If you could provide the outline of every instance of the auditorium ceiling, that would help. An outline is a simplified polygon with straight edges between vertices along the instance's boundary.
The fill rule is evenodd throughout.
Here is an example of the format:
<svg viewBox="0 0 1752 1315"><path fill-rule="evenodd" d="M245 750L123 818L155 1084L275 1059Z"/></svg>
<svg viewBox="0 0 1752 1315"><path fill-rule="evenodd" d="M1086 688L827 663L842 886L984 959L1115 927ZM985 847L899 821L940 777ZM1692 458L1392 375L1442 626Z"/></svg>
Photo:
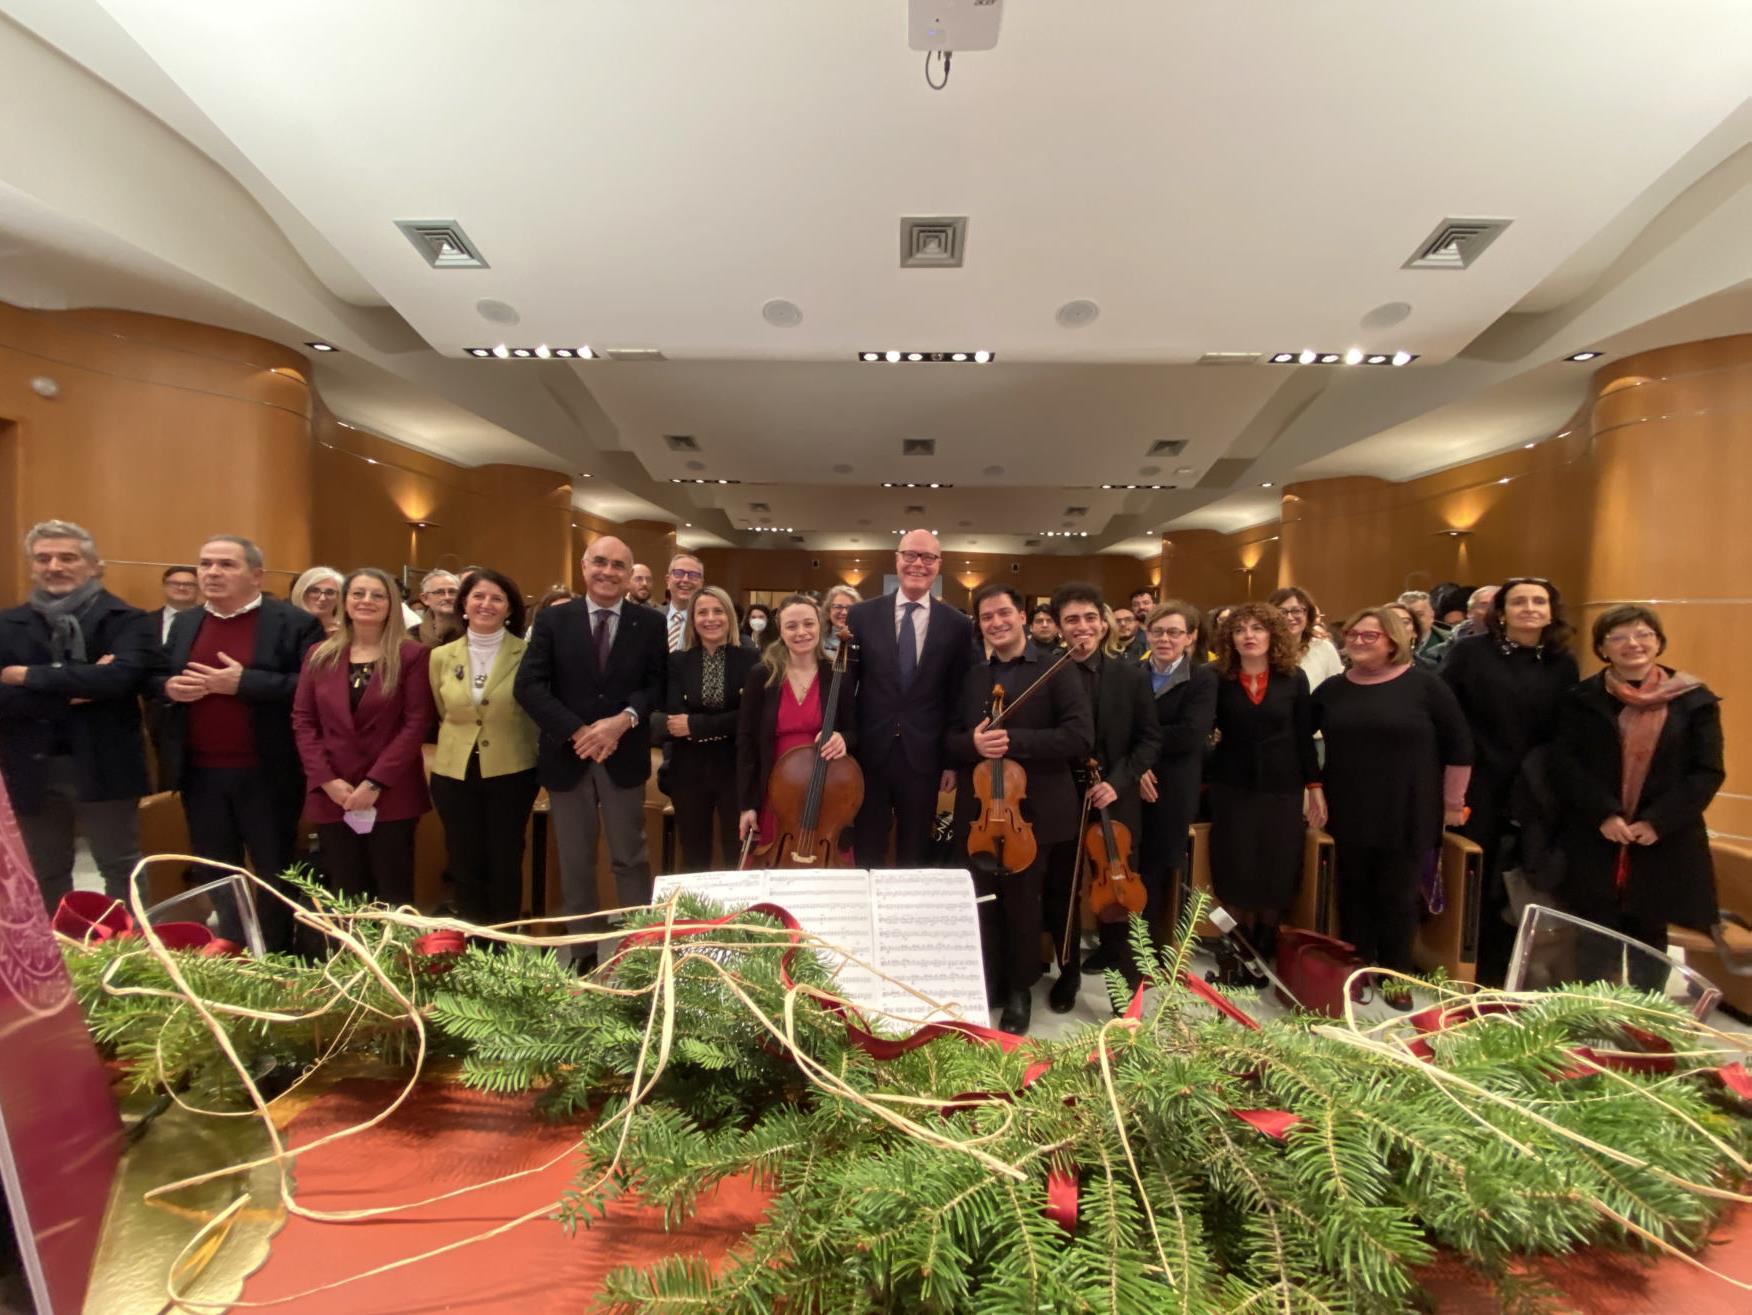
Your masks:
<svg viewBox="0 0 1752 1315"><path fill-rule="evenodd" d="M684 543L863 548L908 523L938 528L952 548L1152 554L1164 528L1239 528L1273 517L1285 483L1341 473L1402 479L1551 434L1580 402L1590 367L1563 359L1584 347L1614 354L1714 331L1752 330L1752 7L1740 0L1671 0L1662 6L1485 0L1463 7L1363 0L1292 6L1153 0L1007 5L996 49L959 54L943 91L926 87L922 55L907 49L904 0L626 3L215 3L211 0L0 0L0 299L41 306L112 305L195 318L340 350L315 361L322 396L347 421L456 461L541 463L573 475L581 508L675 523ZM966 217L958 268L902 268L902 217ZM1511 220L1463 269L1405 266L1449 220ZM486 267L435 270L396 223L454 220ZM472 357L499 346L591 351L592 359ZM988 361L907 361L913 353L992 353ZM1270 363L1305 349L1341 358L1333 364Z"/></svg>

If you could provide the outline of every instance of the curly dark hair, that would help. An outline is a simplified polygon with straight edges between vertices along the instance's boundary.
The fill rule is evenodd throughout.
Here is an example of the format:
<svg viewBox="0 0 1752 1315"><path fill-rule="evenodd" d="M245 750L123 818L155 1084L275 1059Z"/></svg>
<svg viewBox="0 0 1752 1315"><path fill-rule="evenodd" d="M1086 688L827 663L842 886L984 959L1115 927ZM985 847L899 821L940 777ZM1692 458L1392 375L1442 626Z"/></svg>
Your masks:
<svg viewBox="0 0 1752 1315"><path fill-rule="evenodd" d="M1232 641L1232 633L1236 625L1243 620L1254 620L1267 627L1272 637L1268 657L1269 668L1281 675L1291 676L1298 670L1299 656L1285 619L1278 607L1268 602L1250 601L1233 606L1216 637L1217 658L1214 664L1221 678L1238 679L1241 672L1240 659Z"/></svg>
<svg viewBox="0 0 1752 1315"><path fill-rule="evenodd" d="M1489 631L1500 644L1508 644L1506 621L1502 609L1506 604L1510 590L1520 585L1535 585L1547 591L1552 619L1542 631L1538 647L1544 655L1550 656L1569 651L1573 628L1564 617L1560 592L1551 581L1542 577L1511 577L1500 584L1490 606L1486 622Z"/></svg>

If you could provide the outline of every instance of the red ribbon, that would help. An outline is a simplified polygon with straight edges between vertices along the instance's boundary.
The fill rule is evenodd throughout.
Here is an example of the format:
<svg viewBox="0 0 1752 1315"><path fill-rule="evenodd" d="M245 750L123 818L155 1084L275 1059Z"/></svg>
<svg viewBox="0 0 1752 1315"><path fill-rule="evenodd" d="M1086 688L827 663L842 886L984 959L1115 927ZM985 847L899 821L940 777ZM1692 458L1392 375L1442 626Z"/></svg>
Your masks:
<svg viewBox="0 0 1752 1315"><path fill-rule="evenodd" d="M420 936L412 945L413 952L437 961L423 965L423 971L430 973L441 973L449 971L452 965L448 961L463 953L466 948L466 936L458 930L442 929Z"/></svg>
<svg viewBox="0 0 1752 1315"><path fill-rule="evenodd" d="M75 890L63 896L52 919L53 929L71 939L89 943L144 939L134 919L123 904L100 892ZM204 925L191 922L153 924L153 929L166 948L172 950L192 950L204 957L243 955L243 947L216 935Z"/></svg>
<svg viewBox="0 0 1752 1315"><path fill-rule="evenodd" d="M1752 1102L1752 1075L1743 1063L1737 1062L1712 1070L1726 1088L1744 1100Z"/></svg>

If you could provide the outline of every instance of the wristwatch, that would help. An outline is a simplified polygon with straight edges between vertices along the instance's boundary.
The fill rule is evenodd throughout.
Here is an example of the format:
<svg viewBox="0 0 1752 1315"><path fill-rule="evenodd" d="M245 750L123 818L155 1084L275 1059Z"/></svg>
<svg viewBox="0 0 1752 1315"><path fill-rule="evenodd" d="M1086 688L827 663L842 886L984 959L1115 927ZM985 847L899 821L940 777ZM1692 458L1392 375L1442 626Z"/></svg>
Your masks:
<svg viewBox="0 0 1752 1315"><path fill-rule="evenodd" d="M635 728L639 725L640 719L636 711L630 708L624 709L630 721L630 728Z"/></svg>

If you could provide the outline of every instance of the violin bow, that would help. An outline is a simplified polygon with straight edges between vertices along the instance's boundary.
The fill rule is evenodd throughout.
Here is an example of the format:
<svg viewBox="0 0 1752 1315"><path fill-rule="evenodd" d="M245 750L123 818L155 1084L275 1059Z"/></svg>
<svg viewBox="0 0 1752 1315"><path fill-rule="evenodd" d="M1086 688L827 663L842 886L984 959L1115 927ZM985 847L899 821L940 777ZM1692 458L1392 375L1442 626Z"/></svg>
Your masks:
<svg viewBox="0 0 1752 1315"><path fill-rule="evenodd" d="M1014 698L1009 700L1000 713L991 720L987 727L988 730L998 729L1005 718L1019 707L1052 677L1061 666L1072 657L1072 652L1068 647L1063 654L1039 677Z"/></svg>
<svg viewBox="0 0 1752 1315"><path fill-rule="evenodd" d="M1079 893L1085 860L1083 837L1086 831L1090 809L1086 790L1083 797L1082 812L1077 831L1076 851L1069 905L1065 926L1059 945L1061 966L1069 962L1070 947L1072 943L1072 932L1080 911Z"/></svg>

